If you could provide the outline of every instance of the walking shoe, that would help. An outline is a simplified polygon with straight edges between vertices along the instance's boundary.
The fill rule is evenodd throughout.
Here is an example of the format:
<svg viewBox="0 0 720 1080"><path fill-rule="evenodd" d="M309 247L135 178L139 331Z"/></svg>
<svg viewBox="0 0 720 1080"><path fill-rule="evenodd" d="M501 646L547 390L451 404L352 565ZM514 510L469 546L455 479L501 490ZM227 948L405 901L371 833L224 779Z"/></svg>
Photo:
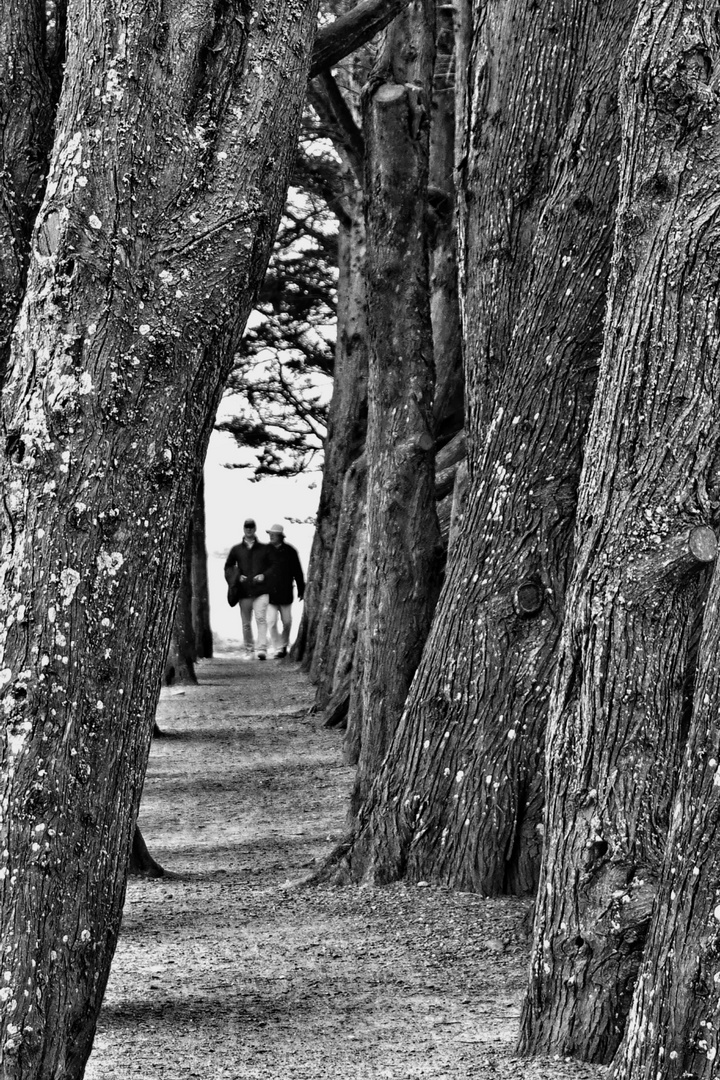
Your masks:
<svg viewBox="0 0 720 1080"><path fill-rule="evenodd" d="M265 661L266 659L266 653L263 651L258 651L257 654L257 659L261 661Z"/></svg>
<svg viewBox="0 0 720 1080"><path fill-rule="evenodd" d="M287 654L287 650L284 646L275 653L274 658L279 659L285 658Z"/></svg>

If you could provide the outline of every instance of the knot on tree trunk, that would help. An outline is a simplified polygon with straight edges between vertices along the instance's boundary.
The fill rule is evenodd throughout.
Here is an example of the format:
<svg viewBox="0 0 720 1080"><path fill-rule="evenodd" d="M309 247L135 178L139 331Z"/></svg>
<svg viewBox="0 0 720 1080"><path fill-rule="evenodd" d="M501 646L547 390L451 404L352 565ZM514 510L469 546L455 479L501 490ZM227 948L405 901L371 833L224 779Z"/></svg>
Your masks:
<svg viewBox="0 0 720 1080"><path fill-rule="evenodd" d="M665 537L659 542L656 550L644 554L628 567L628 580L635 599L642 600L658 593L665 593L692 579L706 566L715 560L717 553L717 538L710 526L698 525L683 532Z"/></svg>

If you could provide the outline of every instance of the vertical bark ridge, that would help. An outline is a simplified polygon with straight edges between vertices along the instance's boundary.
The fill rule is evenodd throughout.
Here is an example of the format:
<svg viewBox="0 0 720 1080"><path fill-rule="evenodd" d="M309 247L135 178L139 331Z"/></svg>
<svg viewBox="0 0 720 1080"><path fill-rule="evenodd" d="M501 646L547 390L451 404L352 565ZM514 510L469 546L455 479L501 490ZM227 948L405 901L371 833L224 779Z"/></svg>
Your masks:
<svg viewBox="0 0 720 1080"><path fill-rule="evenodd" d="M440 537L435 506L433 421L434 371L426 217L432 89L435 54L435 7L419 0L399 15L388 32L385 46L364 93L364 127L366 151L366 217L369 320L371 347L369 361L367 572L365 615L363 622L362 737L354 797L361 801L392 737L427 634L439 584Z"/></svg>
<svg viewBox="0 0 720 1080"><path fill-rule="evenodd" d="M576 535L578 555L569 597L548 736L546 846L537 904L530 985L523 1010L521 1051L576 1054L597 1061L610 1061L620 1042L657 889L682 747L687 667L697 607L705 600L705 568L716 552L718 425L718 304L710 283L717 278L719 205L716 192L718 99L704 72L687 59L705 52L717 56L717 29L700 3L682 15L676 7L643 3L634 29L621 89L623 141L619 211L601 372L587 444Z"/></svg>
<svg viewBox="0 0 720 1080"><path fill-rule="evenodd" d="M564 5L555 6L560 34L579 45L578 26L584 29L575 67L553 55L556 37L545 24L516 26L509 6L500 31L513 38L487 41L488 54L510 48L507 83L497 90L498 74L478 75L479 43L469 84L475 86L464 173L472 201L463 214L464 319L467 329L468 398L477 402L468 421L470 484L463 522L424 655L407 702L401 728L361 817L359 837L351 854L355 872L391 877L398 871L386 862L383 847L395 821L411 841L403 872L489 893L531 891L537 879L541 845L542 745L552 669L561 626L564 594L572 559L572 534L582 441L594 387L617 190L616 159L619 135L614 88L617 61L631 17L626 4L607 7L601 23ZM550 34L554 66L540 67L552 84L542 118L520 111L515 145L500 118L517 103L514 69L536 64L537 33ZM498 230L510 204L511 232L518 240L503 239ZM500 348L500 324L509 310L516 313L504 330L507 342ZM507 174L516 186L512 199L498 187ZM406 761L406 746L425 747L425 754ZM544 102L545 82L536 84L533 95ZM541 124L542 153L537 157L536 124ZM479 15L476 35L491 31ZM408 831L405 808L412 808L413 829Z"/></svg>

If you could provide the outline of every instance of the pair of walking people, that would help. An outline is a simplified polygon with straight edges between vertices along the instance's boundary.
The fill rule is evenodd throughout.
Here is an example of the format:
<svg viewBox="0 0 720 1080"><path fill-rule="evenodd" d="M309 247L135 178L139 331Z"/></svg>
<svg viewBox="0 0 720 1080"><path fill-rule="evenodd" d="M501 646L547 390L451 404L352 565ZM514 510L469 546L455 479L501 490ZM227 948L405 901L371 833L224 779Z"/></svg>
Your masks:
<svg viewBox="0 0 720 1080"><path fill-rule="evenodd" d="M292 621L293 585L297 584L298 598L303 600L305 584L301 565L296 549L285 542L283 526L274 523L268 531L269 544L258 542L256 522L252 519L245 519L243 540L230 550L225 565L225 577L228 584L228 602L233 606L239 602L242 623L245 654L252 657L255 647L253 637L252 620L254 615L257 631L256 655L259 660L266 660L268 628L275 658L281 659L287 655ZM278 618L282 628L278 632Z"/></svg>

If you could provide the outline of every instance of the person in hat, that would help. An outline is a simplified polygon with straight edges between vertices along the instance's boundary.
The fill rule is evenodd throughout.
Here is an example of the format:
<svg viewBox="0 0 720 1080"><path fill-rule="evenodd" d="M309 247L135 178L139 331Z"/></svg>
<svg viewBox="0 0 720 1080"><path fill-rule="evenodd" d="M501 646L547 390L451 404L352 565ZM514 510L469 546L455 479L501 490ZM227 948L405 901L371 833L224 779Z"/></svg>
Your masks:
<svg viewBox="0 0 720 1080"><path fill-rule="evenodd" d="M283 526L279 524L274 524L269 528L270 578L268 614L271 641L275 650L274 657L280 659L287 656L292 620L293 587L297 585L298 600L304 598L305 582L297 550L291 545L285 542ZM282 629L278 634L277 621L279 615Z"/></svg>
<svg viewBox="0 0 720 1080"><path fill-rule="evenodd" d="M225 563L224 573L229 586L239 601L241 615L245 653L248 657L252 657L254 648L252 620L254 614L257 630L257 659L265 661L267 652L267 615L269 599L269 584L270 558L269 545L259 542L256 535L256 522L249 517L244 523L243 540L231 549Z"/></svg>

